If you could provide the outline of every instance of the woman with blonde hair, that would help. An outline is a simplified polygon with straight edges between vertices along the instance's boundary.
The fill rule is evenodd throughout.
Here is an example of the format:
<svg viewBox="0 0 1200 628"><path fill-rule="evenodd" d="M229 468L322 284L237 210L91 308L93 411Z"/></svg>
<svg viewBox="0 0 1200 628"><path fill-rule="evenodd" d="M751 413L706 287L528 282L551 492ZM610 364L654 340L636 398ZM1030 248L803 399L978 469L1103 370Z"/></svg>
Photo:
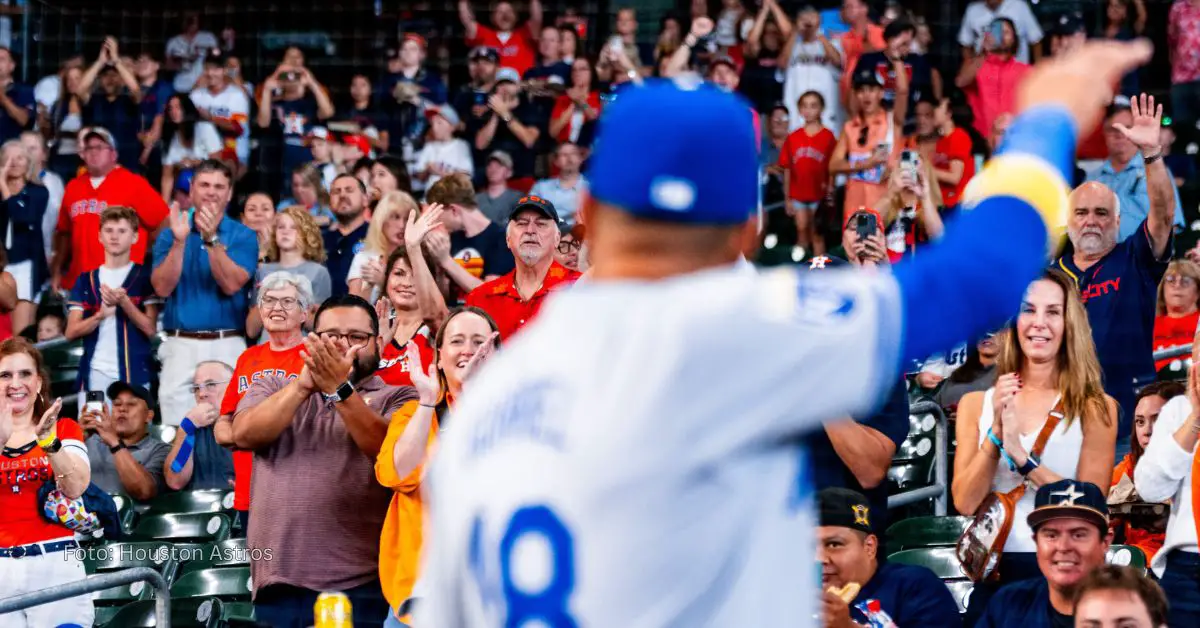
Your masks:
<svg viewBox="0 0 1200 628"><path fill-rule="evenodd" d="M994 591L1002 584L1040 576L1032 533L1025 518L1032 511L1037 487L1066 478L1095 484L1106 492L1111 482L1117 427L1117 403L1104 393L1099 364L1087 316L1073 282L1062 272L1051 270L1029 286L1017 318L1002 335L996 385L986 391L966 394L959 403L956 430L958 446L955 457L952 491L955 506L960 513L973 514L991 492L1006 493L1024 484L1027 488L1016 505L999 564L999 583L984 582L976 584L963 625L973 625L972 618L980 615ZM1038 457L1031 453L1042 429L1052 420L1057 421Z"/></svg>
<svg viewBox="0 0 1200 628"><path fill-rule="evenodd" d="M319 227L325 227L335 220L330 205L330 198L323 182L321 170L311 163L306 163L294 169L291 175L291 183L292 197L282 200L278 206L285 207L297 205L307 210L314 219Z"/></svg>
<svg viewBox="0 0 1200 628"><path fill-rule="evenodd" d="M892 170L886 192L873 207L883 219L886 244L890 261L894 264L907 255L914 255L917 244L940 237L944 227L940 212L942 197L931 163L921 158L915 151L903 151L900 165ZM909 155L916 160L916 166L905 166L904 155Z"/></svg>
<svg viewBox="0 0 1200 628"><path fill-rule="evenodd" d="M373 303L378 299L380 288L385 279L384 263L395 249L405 246L404 232L411 212L420 212L417 202L407 192L391 191L384 194L374 208L367 234L363 241L364 247L353 257L347 276L347 283L350 293L360 296Z"/></svg>
<svg viewBox="0 0 1200 628"><path fill-rule="evenodd" d="M3 171L0 175L0 236L8 253L8 265L6 269L15 279L17 286L18 303L12 314L13 331L18 334L33 322L36 310L35 299L43 284L48 279L49 271L44 249L43 217L49 203L49 191L41 184L36 164L20 140L12 139L0 146L0 163Z"/></svg>
<svg viewBox="0 0 1200 628"><path fill-rule="evenodd" d="M1170 347L1190 344L1200 322L1200 266L1189 260L1175 260L1170 263L1158 287L1156 316L1153 331L1153 347L1155 352ZM1164 368L1176 357L1156 361L1156 370Z"/></svg>
<svg viewBox="0 0 1200 628"><path fill-rule="evenodd" d="M294 205L283 209L276 214L267 252L268 263L259 264L256 271L251 303L257 304L257 290L264 278L277 271L287 271L304 276L310 280L314 298L313 303L316 307L331 295L331 278L325 265L326 253L320 229L312 217L304 208ZM247 316L247 337L252 338L260 335L263 329L258 305L252 305Z"/></svg>

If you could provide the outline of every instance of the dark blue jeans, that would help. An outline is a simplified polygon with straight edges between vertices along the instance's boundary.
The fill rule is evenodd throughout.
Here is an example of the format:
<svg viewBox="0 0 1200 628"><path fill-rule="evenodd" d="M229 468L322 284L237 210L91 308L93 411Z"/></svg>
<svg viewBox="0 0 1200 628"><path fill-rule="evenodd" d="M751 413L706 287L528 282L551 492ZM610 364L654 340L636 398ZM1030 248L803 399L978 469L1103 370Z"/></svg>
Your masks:
<svg viewBox="0 0 1200 628"><path fill-rule="evenodd" d="M309 628L315 624L314 606L320 592L287 585L271 585L260 590L255 597L254 608L256 621L276 628ZM380 581L376 579L366 584L343 591L350 601L355 628L380 628L390 615L390 609L382 591Z"/></svg>
<svg viewBox="0 0 1200 628"><path fill-rule="evenodd" d="M1200 554L1175 550L1168 554L1166 568L1159 583L1164 592L1169 603L1168 625L1172 627L1200 626Z"/></svg>

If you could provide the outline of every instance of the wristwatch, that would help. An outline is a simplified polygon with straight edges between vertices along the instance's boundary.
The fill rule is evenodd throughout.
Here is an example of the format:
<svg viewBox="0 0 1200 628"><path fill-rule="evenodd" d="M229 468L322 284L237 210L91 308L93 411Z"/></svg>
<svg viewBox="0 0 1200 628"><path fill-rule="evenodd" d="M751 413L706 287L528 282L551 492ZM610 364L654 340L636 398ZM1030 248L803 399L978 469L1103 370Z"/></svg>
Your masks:
<svg viewBox="0 0 1200 628"><path fill-rule="evenodd" d="M206 240L202 240L203 244L207 247L212 247L220 244L220 241L218 235L214 234L210 239Z"/></svg>
<svg viewBox="0 0 1200 628"><path fill-rule="evenodd" d="M342 384L336 389L334 393L324 394L324 398L328 401L339 402L345 402L354 394L355 390L353 385L348 381Z"/></svg>
<svg viewBox="0 0 1200 628"><path fill-rule="evenodd" d="M114 454L123 449L126 449L126 445L124 444L123 440L118 440L118 444L113 446L109 446L110 453Z"/></svg>
<svg viewBox="0 0 1200 628"><path fill-rule="evenodd" d="M1039 461L1033 456L1029 455L1025 463L1016 470L1023 476L1027 476L1039 467L1040 465Z"/></svg>
<svg viewBox="0 0 1200 628"><path fill-rule="evenodd" d="M47 445L42 447L43 450L46 454L51 455L58 453L62 448L62 442L58 438L54 438L51 443Z"/></svg>

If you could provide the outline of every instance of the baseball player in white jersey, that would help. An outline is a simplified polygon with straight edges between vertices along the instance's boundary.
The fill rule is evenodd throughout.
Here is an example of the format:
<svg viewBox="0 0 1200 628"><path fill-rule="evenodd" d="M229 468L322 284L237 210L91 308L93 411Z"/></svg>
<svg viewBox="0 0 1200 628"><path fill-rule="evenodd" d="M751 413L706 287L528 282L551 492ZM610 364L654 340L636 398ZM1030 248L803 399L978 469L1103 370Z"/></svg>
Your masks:
<svg viewBox="0 0 1200 628"><path fill-rule="evenodd" d="M973 209L948 225L945 238L887 275L851 271L803 275L792 269L756 273L732 264L755 233L756 144L744 101L709 87L661 82L627 90L606 110L589 173L591 193L580 210L589 230L592 278L548 300L538 319L486 365L458 404L427 477L430 516L415 627L445 628L545 626L614 628L726 626L771 627L815 626L821 598L804 458L794 438L831 417L868 415L899 376L899 365L994 326L1015 311L1025 287L1046 265L1048 227L1065 222L1066 184L1078 129L1095 124L1110 88L1127 70L1149 59L1149 45L1105 43L1041 65L1031 73L1004 150L977 178L968 194Z"/></svg>

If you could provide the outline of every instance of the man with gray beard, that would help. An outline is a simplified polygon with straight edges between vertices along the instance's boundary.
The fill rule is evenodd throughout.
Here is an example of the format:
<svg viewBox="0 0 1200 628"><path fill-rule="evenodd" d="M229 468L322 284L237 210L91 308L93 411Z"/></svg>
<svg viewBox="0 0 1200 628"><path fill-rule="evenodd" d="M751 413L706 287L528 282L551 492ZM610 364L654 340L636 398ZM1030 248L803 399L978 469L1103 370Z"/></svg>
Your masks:
<svg viewBox="0 0 1200 628"><path fill-rule="evenodd" d="M506 341L519 329L530 321L540 308L546 296L553 290L570 285L579 278L580 273L566 268L554 260L553 253L560 240L559 215L552 202L537 196L528 195L519 199L508 218L506 241L515 261L515 270L476 287L466 296L465 305L479 307L488 313L496 323L502 339Z"/></svg>
<svg viewBox="0 0 1200 628"><path fill-rule="evenodd" d="M1172 178L1161 160L1160 137L1162 109L1149 96L1132 102L1132 125L1114 124L1113 128L1141 150L1146 166L1145 185L1149 199L1149 212L1133 234L1118 243L1122 206L1113 190L1096 180L1085 183L1071 192L1068 228L1069 243L1052 266L1065 272L1075 280L1086 308L1104 378L1106 392L1116 400L1122 409L1117 442L1117 457L1128 450L1136 389L1154 380L1155 370L1152 355L1152 341L1157 291L1172 253L1175 203Z"/></svg>

